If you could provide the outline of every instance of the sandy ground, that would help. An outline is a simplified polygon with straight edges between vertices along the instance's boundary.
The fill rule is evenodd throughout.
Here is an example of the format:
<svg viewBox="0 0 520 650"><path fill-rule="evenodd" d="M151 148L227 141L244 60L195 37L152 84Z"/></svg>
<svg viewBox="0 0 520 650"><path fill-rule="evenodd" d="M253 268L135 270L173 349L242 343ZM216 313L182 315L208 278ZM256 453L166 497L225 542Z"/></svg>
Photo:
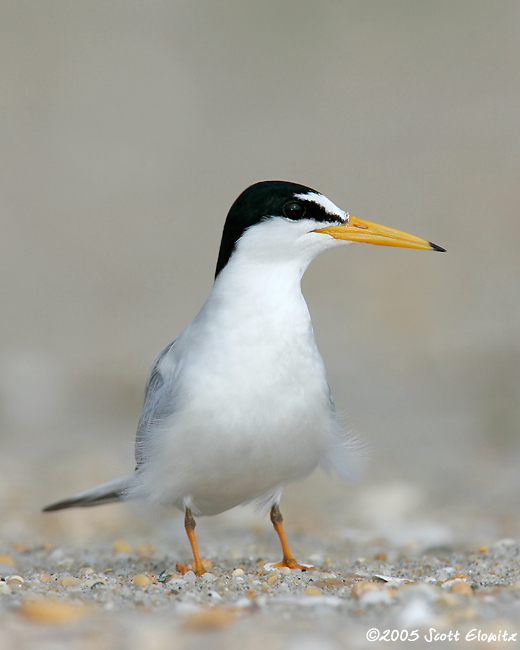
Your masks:
<svg viewBox="0 0 520 650"><path fill-rule="evenodd" d="M13 547L0 568L6 580L0 584L1 648L148 648L152 650L171 648L317 648L363 648L386 641L407 640L419 647L429 647L428 639L463 641L478 646L495 637L494 648L506 641L504 634L516 638L520 609L520 578L519 543L503 539L489 548L467 549L394 547L380 539L358 544L348 540L324 540L306 536L297 538L299 547L315 551L309 557L316 567L305 572L265 568L266 546L250 535L241 535L240 542L248 548L246 557L227 541L214 545L209 572L199 579L191 571L182 576L175 572L175 557L163 547L131 546L119 539L114 546L102 545L80 549L69 546Z"/></svg>
<svg viewBox="0 0 520 650"><path fill-rule="evenodd" d="M237 648L366 648L387 642L414 643L414 647L431 647L432 643L469 643L473 647L503 647L505 636L520 632L520 542L499 536L508 525L490 516L470 515L448 505L427 510L413 485L397 482L356 488L348 516L357 524L347 527L345 511L333 503L323 508L324 487L319 476L287 493L285 527L294 554L300 562L314 565L306 571L270 568L279 558L279 545L267 517L260 518L250 509L240 508L217 517L200 519L197 528L200 549L209 562L208 573L198 579L191 571L183 575L176 570L177 562L190 560L181 515L153 514L117 505L45 515L35 513L22 526L18 515L3 523L4 537L11 540L0 548L0 648L148 649ZM362 507L381 527L367 526L353 511ZM319 486L318 506L311 497ZM330 495L342 489L331 485Z"/></svg>

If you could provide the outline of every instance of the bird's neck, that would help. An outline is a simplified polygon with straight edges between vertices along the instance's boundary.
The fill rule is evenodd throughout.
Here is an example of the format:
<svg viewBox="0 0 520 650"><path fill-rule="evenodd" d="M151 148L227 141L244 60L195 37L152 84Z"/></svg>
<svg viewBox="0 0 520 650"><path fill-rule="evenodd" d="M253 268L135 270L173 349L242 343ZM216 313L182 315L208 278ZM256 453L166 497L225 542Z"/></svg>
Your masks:
<svg viewBox="0 0 520 650"><path fill-rule="evenodd" d="M223 271L216 280L213 291L226 296L231 300L245 301L255 303L259 306L274 306L282 302L291 301L296 299L301 300L301 280L302 274L299 268L294 264L283 263L278 264L272 263L263 265L250 264L252 265L230 266Z"/></svg>
<svg viewBox="0 0 520 650"><path fill-rule="evenodd" d="M212 367L218 376L224 375L249 386L275 382L275 377L265 369L276 369L276 381L282 386L294 381L294 377L316 371L316 362L321 368L309 312L301 291L301 273L296 269L285 266L264 268L260 265L252 265L253 269L242 266L234 269L225 267L218 276L208 299L196 318L186 331L186 336L192 337L194 353L202 356L205 369ZM318 373L320 383L323 377Z"/></svg>
<svg viewBox="0 0 520 650"><path fill-rule="evenodd" d="M230 265L222 270L216 280L207 305L214 315L220 314L224 322L230 320L244 328L250 327L260 334L267 329L276 329L281 334L290 329L295 335L298 328L307 330L310 326L310 318L307 306L301 292L301 270L296 264L272 264L260 265L252 264L250 265Z"/></svg>

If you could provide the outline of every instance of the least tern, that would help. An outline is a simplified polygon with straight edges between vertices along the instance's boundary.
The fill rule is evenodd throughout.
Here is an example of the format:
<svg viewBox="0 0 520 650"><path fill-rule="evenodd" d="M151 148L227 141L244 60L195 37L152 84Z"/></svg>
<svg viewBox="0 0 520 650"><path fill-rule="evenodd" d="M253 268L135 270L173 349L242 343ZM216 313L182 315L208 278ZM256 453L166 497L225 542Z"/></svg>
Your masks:
<svg viewBox="0 0 520 650"><path fill-rule="evenodd" d="M139 499L154 505L175 506L185 512L185 526L194 557L193 567L197 575L204 573L194 534L196 516L217 514L250 501L270 509L270 517L281 543L283 558L275 567L306 568L296 562L289 549L283 529L279 503L284 486L307 476L319 465L334 468L341 478L348 479L356 469L357 455L336 414L322 358L317 348L308 309L301 291L301 278L312 260L326 250L353 242L441 251L441 247L415 236L353 217L317 191L303 185L280 181L263 181L250 186L235 201L228 214L223 230L214 283L210 295L193 322L155 358L149 375L135 443L136 468L131 476L117 479L46 507L45 511L98 505L128 499Z"/></svg>

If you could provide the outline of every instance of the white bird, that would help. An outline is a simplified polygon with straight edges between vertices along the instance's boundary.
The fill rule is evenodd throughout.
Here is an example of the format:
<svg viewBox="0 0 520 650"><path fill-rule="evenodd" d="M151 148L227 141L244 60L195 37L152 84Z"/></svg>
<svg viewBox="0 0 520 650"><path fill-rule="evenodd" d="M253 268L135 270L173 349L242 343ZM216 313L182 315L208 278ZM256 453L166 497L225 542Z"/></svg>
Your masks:
<svg viewBox="0 0 520 650"><path fill-rule="evenodd" d="M91 506L127 499L140 499L151 504L175 506L185 512L185 525L194 558L193 568L198 575L205 573L194 536L195 516L217 514L250 501L270 508L271 520L282 544L283 560L277 565L304 569L291 555L283 530L279 502L284 487L309 475L319 465L333 467L344 480L353 474L358 459L354 446L338 421L323 362L316 345L309 312L301 291L301 279L310 262L322 252L340 245L355 242L443 251L441 247L403 232L361 220L349 215L320 193L303 185L280 181L266 181L252 185L237 198L229 212L224 227L213 288L198 315L154 360L147 382L143 409L135 438L136 470L131 476L115 480L46 507L45 511Z"/></svg>

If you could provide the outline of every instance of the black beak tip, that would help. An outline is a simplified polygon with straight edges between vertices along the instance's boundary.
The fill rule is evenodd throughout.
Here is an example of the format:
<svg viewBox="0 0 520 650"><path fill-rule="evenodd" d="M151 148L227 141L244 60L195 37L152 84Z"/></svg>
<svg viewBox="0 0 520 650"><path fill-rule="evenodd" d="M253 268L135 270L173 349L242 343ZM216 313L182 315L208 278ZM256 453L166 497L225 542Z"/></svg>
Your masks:
<svg viewBox="0 0 520 650"><path fill-rule="evenodd" d="M432 242L429 242L430 245L433 250L440 252L446 252L446 249L443 248L437 245Z"/></svg>

